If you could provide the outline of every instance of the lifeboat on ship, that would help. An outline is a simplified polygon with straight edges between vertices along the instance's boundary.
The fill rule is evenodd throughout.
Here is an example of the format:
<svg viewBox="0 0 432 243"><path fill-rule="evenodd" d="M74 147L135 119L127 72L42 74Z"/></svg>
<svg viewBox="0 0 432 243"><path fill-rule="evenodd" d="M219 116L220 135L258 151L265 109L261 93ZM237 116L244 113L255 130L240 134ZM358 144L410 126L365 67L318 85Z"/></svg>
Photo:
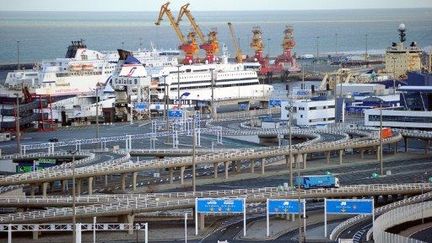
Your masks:
<svg viewBox="0 0 432 243"><path fill-rule="evenodd" d="M82 65L80 64L70 64L69 66L69 70L72 71L81 71L82 69Z"/></svg>

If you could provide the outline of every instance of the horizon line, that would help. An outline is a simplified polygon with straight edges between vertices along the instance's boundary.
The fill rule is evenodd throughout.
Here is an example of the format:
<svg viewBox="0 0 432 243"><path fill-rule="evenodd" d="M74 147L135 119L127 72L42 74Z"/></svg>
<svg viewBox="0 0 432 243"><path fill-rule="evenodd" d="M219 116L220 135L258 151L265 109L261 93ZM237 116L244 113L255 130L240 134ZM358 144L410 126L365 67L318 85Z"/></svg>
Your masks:
<svg viewBox="0 0 432 243"><path fill-rule="evenodd" d="M228 10L193 10L196 12L216 12L221 11L228 12L226 11L233 12L259 12L270 11L274 12L289 11L317 11L340 10L391 10L414 9L432 9L432 6L428 7L400 7L378 8L331 8L325 9L327 8L319 9L276 9L254 10L232 10L234 9ZM0 12L159 12L159 10L0 10ZM178 12L177 10L172 12Z"/></svg>

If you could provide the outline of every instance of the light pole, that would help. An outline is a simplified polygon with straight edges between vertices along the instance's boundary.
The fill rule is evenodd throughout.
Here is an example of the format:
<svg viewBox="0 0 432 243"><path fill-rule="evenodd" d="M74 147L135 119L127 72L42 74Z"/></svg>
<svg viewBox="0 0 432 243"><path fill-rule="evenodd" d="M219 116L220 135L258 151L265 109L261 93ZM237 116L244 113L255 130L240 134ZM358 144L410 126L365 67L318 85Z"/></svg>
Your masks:
<svg viewBox="0 0 432 243"><path fill-rule="evenodd" d="M289 150L289 162L290 180L290 186L293 187L294 187L293 178L292 157L292 132L291 134L292 119L293 115L292 114L292 104L290 100L289 102L289 107L288 126L289 139L288 144Z"/></svg>
<svg viewBox="0 0 432 243"><path fill-rule="evenodd" d="M300 195L301 191L300 187L300 183L297 183L297 191L299 208L298 215L299 221L298 225L299 229L299 233L298 242L300 243L304 242L304 239L302 227L301 210L301 206L300 208L301 202L301 197ZM300 178L300 160L297 160L297 178ZM303 148L299 147L298 150L298 152Z"/></svg>
<svg viewBox="0 0 432 243"><path fill-rule="evenodd" d="M133 123L133 114L134 116L133 111L133 104L132 95L132 91L131 91L129 96L130 98L130 125L134 124Z"/></svg>
<svg viewBox="0 0 432 243"><path fill-rule="evenodd" d="M392 57L393 63L393 94L397 93L395 92L396 90L395 91L396 83L396 59L397 59L396 57Z"/></svg>
<svg viewBox="0 0 432 243"><path fill-rule="evenodd" d="M335 33L335 47L336 45L335 50L335 56L338 56L338 33Z"/></svg>
<svg viewBox="0 0 432 243"><path fill-rule="evenodd" d="M21 139L20 122L20 104L19 95L20 94L16 93L16 118L15 116L16 133L17 151L17 153L21 155Z"/></svg>
<svg viewBox="0 0 432 243"><path fill-rule="evenodd" d="M380 149L379 153L380 161L380 171L382 177L384 175L383 158L383 149L382 132L383 121L382 116L382 100L380 103L380 130L379 135Z"/></svg>
<svg viewBox="0 0 432 243"><path fill-rule="evenodd" d="M96 139L99 139L100 135L99 122L99 92L100 86L99 82L96 86Z"/></svg>
<svg viewBox="0 0 432 243"><path fill-rule="evenodd" d="M214 68L210 68L211 74L211 118L213 119L215 118L215 114L214 99L214 82L215 84L214 75L214 70L215 70Z"/></svg>
<svg viewBox="0 0 432 243"><path fill-rule="evenodd" d="M15 41L17 42L17 69L19 70L21 69L20 64L20 42L19 40Z"/></svg>
<svg viewBox="0 0 432 243"><path fill-rule="evenodd" d="M178 64L177 67L177 89L178 93L177 91L178 95L177 93L178 97L177 95L178 103L178 107L180 108L181 103L180 102L180 67L183 65Z"/></svg>
<svg viewBox="0 0 432 243"><path fill-rule="evenodd" d="M316 58L318 61L319 57L319 42L320 38L318 35L316 38Z"/></svg>
<svg viewBox="0 0 432 243"><path fill-rule="evenodd" d="M193 114L192 129L193 133L192 144L193 142L192 150L193 154L192 155L192 187L193 193L195 196L196 188L196 134L195 117L195 113Z"/></svg>
<svg viewBox="0 0 432 243"><path fill-rule="evenodd" d="M168 92L169 86L166 82L166 77L169 76L165 74L163 75L164 81L164 85L165 97L164 106L164 114L166 125L166 131L170 130L169 129L168 116L168 97L169 93Z"/></svg>
<svg viewBox="0 0 432 243"><path fill-rule="evenodd" d="M271 54L270 49L271 51L270 47L270 43L271 39L269 38L267 39L268 47L268 56L270 60L270 54L271 56L270 52Z"/></svg>
<svg viewBox="0 0 432 243"><path fill-rule="evenodd" d="M368 34L365 34L365 60L367 66L368 58Z"/></svg>
<svg viewBox="0 0 432 243"><path fill-rule="evenodd" d="M75 178L75 154L79 151L77 150L73 151L69 151L70 154L72 154L72 206L73 230L73 242L77 241L76 240L76 197Z"/></svg>

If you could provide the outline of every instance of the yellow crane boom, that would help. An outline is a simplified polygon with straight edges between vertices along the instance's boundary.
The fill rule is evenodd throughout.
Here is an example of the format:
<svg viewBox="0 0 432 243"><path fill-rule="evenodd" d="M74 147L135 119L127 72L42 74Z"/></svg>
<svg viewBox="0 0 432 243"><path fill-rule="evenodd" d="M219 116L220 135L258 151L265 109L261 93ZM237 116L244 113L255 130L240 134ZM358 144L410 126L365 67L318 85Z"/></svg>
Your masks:
<svg viewBox="0 0 432 243"><path fill-rule="evenodd" d="M168 2L161 6L161 7L158 19L157 20L155 23L156 25L160 25L161 21L163 20L163 16L166 15L171 25L174 29L178 37L182 44L187 44L188 42L183 34L180 29L178 24L177 24L173 15L171 11L168 6L169 6L170 2Z"/></svg>
<svg viewBox="0 0 432 243"><path fill-rule="evenodd" d="M234 30L232 23L229 22L228 25L230 30L231 36L234 46L236 50L236 59L238 63L242 63L243 59L242 57L243 55L238 42L237 39L237 37Z"/></svg>
<svg viewBox="0 0 432 243"><path fill-rule="evenodd" d="M201 41L201 43L206 43L206 39L205 36L199 26L196 22L189 9L188 8L190 4L188 3L181 7L179 14L177 18L176 25L178 26L184 15L186 15L194 30L196 34L197 34Z"/></svg>

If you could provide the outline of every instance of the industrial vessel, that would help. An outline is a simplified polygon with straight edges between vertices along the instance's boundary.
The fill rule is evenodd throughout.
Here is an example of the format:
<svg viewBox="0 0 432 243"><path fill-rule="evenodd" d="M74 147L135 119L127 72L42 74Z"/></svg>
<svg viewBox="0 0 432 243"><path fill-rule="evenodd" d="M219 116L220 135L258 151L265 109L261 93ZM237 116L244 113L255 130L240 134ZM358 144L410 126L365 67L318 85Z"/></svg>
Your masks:
<svg viewBox="0 0 432 243"><path fill-rule="evenodd" d="M18 70L8 73L5 83L6 88L15 89L20 90L24 86L29 88L31 92L37 95L49 95L57 100L58 99L79 95L93 94L98 83L106 84L116 67L119 56L117 52L108 52L104 53L97 51L88 49L82 40L80 41L72 41L72 43L68 48L65 58L57 58L53 60L46 60L32 70ZM168 65L176 66L178 62L177 59L179 52L167 51L168 52L154 50L140 50L134 53L134 56L140 60L140 62L149 67L158 67Z"/></svg>

